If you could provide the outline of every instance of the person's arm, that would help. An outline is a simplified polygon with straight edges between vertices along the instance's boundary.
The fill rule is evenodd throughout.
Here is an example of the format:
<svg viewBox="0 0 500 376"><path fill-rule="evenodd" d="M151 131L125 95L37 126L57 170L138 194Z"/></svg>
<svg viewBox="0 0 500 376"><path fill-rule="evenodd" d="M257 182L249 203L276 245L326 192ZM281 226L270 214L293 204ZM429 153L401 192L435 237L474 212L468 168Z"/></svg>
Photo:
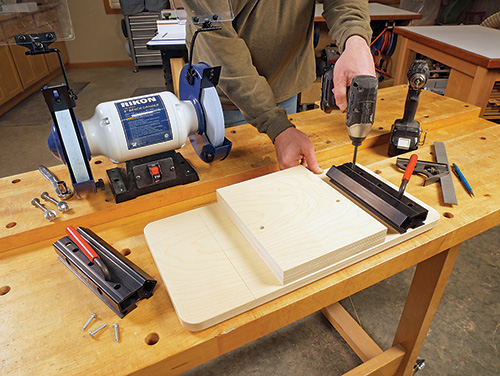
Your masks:
<svg viewBox="0 0 500 376"><path fill-rule="evenodd" d="M368 4L367 0L326 0L324 3L324 9L323 16L327 22L330 32L330 37L337 42L337 46L342 53L334 68L334 88L335 100L340 109L343 111L347 108L346 91L346 87L350 85L352 78L357 75L369 75L376 76L375 71L374 64L369 45L372 34L370 23Z"/></svg>
<svg viewBox="0 0 500 376"><path fill-rule="evenodd" d="M302 164L315 173L322 172L315 157L313 144L305 134L295 128L294 124L290 122L285 111L277 105L274 95L266 79L260 75L253 64L251 55L244 40L239 37L230 22L223 22L219 31L202 33L197 37L195 51L201 51L202 60L213 66L222 65L221 77L219 81L219 89L240 109L246 120L257 128L259 132L266 133L274 144L280 170ZM227 4L227 0L223 1L212 0L208 2L204 0L200 1L184 0L183 3L189 14L195 5L202 3L208 10L215 4L219 7ZM191 25L188 30L188 41L194 31L195 27ZM235 9L235 16L239 9Z"/></svg>
<svg viewBox="0 0 500 376"><path fill-rule="evenodd" d="M276 105L275 97L265 77L261 76L253 64L250 52L244 40L240 38L230 22L223 22L216 25L221 27L221 30L200 33L197 38L194 53L195 57L213 66L221 66L222 69L218 87L241 111L246 120L257 128L259 132L266 133L273 142L278 134L290 127L295 127L288 119L285 110ZM183 2L188 14L201 3L208 10L227 7L228 0L184 0ZM190 38L196 27L188 24L188 35L187 42L190 43ZM235 18L240 10L236 8L241 2L234 5Z"/></svg>

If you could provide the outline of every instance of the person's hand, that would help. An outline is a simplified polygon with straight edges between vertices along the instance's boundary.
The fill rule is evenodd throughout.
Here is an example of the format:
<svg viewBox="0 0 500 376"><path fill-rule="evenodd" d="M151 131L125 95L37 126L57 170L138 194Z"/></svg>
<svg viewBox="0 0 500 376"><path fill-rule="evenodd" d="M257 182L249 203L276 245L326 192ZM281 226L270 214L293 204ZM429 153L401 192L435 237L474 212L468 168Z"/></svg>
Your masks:
<svg viewBox="0 0 500 376"><path fill-rule="evenodd" d="M290 127L283 131L275 138L274 143L280 169L284 169L296 166L301 164L314 173L318 174L323 172L318 163L314 153L314 146L306 134L293 127Z"/></svg>
<svg viewBox="0 0 500 376"><path fill-rule="evenodd" d="M341 111L345 111L347 107L346 91L346 87L350 85L353 78L358 75L370 75L376 77L374 64L370 49L365 39L357 35L353 35L347 39L344 50L340 57L337 61L334 68L334 90L335 100L337 105Z"/></svg>

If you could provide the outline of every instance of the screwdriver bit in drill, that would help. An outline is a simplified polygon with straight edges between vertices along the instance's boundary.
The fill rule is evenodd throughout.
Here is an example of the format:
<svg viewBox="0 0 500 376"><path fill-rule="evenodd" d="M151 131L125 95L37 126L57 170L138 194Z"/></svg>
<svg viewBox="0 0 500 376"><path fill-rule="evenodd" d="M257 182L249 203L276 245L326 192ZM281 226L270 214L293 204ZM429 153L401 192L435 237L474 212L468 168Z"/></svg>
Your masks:
<svg viewBox="0 0 500 376"><path fill-rule="evenodd" d="M358 145L355 145L354 150L353 160L352 165L353 170L356 164L357 154L358 149Z"/></svg>

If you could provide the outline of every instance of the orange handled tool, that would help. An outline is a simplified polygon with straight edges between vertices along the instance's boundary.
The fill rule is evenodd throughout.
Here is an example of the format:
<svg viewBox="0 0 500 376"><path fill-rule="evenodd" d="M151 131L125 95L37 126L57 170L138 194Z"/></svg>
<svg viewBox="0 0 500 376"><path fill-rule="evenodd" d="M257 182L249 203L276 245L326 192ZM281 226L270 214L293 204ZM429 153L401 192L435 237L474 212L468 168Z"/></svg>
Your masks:
<svg viewBox="0 0 500 376"><path fill-rule="evenodd" d="M85 240L77 231L73 226L68 226L66 229L67 234L69 235L72 240L76 243L78 247L89 259L91 261L99 267L103 274L105 280L110 282L111 278L110 272L100 257L90 245Z"/></svg>
<svg viewBox="0 0 500 376"><path fill-rule="evenodd" d="M405 191L407 184L408 183L416 165L418 159L418 155L417 154L413 154L410 158L410 159L404 173L398 194L398 199L401 199Z"/></svg>

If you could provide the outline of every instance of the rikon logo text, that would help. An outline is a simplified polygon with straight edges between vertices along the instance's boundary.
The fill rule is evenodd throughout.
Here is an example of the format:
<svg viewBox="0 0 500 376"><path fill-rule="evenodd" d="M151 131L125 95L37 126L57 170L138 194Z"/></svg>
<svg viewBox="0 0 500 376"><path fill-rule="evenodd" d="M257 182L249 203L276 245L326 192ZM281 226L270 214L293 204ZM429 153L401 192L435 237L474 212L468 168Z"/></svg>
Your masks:
<svg viewBox="0 0 500 376"><path fill-rule="evenodd" d="M123 102L120 103L122 107L122 108L132 106L149 103L152 102L156 102L156 98L154 97L147 97L149 98L145 98Z"/></svg>

